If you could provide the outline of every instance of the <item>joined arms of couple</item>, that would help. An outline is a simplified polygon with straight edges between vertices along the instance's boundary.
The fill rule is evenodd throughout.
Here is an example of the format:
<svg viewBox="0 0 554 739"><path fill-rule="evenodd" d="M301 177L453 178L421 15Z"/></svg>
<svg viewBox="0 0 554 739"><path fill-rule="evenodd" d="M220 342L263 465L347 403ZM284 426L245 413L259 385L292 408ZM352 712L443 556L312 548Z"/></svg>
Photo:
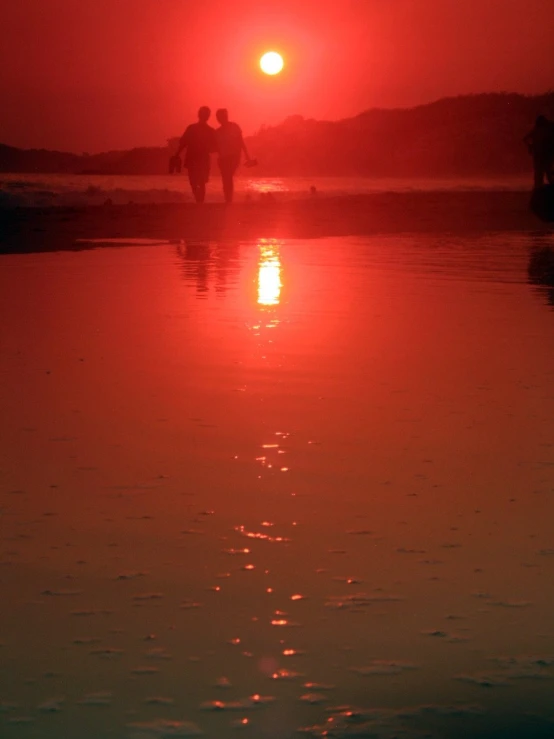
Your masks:
<svg viewBox="0 0 554 739"><path fill-rule="evenodd" d="M187 136L187 132L186 130L179 142L179 144L175 156L179 156L182 151L188 146ZM241 152L243 152L245 156L247 161L251 159L248 151L243 137L242 132L237 125L238 132L239 131L241 147ZM215 142L215 135L214 138L214 145L212 151L217 153L217 146Z"/></svg>
<svg viewBox="0 0 554 739"><path fill-rule="evenodd" d="M529 153L533 153L534 131L535 130L531 130L523 139L524 144L527 146Z"/></svg>

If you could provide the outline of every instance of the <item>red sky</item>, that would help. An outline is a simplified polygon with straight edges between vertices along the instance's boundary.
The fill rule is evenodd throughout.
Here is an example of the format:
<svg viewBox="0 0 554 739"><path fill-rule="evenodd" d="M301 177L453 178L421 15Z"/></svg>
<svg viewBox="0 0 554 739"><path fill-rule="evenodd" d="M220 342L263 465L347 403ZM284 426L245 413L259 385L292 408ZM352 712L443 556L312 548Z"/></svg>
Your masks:
<svg viewBox="0 0 554 739"><path fill-rule="evenodd" d="M349 116L371 107L409 106L448 95L500 90L534 93L554 88L554 0L278 0L204 0L12 0L1 3L0 88L1 101L0 142L18 146L92 152L143 145L163 145L167 137L179 135L201 104L226 107L248 134L263 124L277 123L291 113L328 120ZM287 71L277 78L264 77L256 67L261 52L272 48L283 53Z"/></svg>

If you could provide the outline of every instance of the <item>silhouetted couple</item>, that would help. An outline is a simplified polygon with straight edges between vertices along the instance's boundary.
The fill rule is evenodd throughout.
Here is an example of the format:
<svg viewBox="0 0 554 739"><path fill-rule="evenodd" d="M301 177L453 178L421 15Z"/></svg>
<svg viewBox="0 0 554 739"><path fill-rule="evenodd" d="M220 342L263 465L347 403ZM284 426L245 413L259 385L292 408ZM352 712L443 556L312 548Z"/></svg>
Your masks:
<svg viewBox="0 0 554 739"><path fill-rule="evenodd" d="M208 123L211 113L209 107L203 106L198 110L198 122L188 126L180 140L179 146L175 156L178 157L182 150L186 149L184 165L188 170L189 180L193 194L197 203L203 203L210 172L210 155L213 151L218 153L218 162L222 180L225 200L228 204L233 201L234 183L233 179L240 162L240 157L243 150L247 160L249 157L240 128L236 123L229 121L228 111L222 108L216 111L216 117L220 125L218 129L213 129Z"/></svg>
<svg viewBox="0 0 554 739"><path fill-rule="evenodd" d="M527 145L533 157L534 183L534 188L541 188L544 184L545 176L549 185L554 185L554 123L548 119L543 115L539 115L536 120L534 128L525 136L524 141Z"/></svg>

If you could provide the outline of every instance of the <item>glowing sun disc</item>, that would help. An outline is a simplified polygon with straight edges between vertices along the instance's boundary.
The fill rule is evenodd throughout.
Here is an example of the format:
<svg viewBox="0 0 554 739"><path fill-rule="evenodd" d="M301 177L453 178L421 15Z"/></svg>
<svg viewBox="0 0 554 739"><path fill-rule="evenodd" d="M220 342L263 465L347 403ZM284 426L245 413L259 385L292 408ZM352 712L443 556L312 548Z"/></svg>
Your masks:
<svg viewBox="0 0 554 739"><path fill-rule="evenodd" d="M260 66L263 72L269 75L273 75L278 74L282 69L284 64L282 56L276 52L270 51L263 55L260 60Z"/></svg>

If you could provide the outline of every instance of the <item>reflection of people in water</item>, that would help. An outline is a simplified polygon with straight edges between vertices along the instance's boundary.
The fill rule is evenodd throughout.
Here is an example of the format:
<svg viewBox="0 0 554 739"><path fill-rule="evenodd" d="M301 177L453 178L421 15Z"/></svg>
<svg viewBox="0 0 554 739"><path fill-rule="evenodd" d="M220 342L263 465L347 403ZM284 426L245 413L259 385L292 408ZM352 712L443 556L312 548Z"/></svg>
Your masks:
<svg viewBox="0 0 554 739"><path fill-rule="evenodd" d="M539 188L543 186L545 178L550 185L554 185L554 123L548 119L543 115L539 115L536 120L534 128L524 137L524 141L533 157L534 179L534 187Z"/></svg>
<svg viewBox="0 0 554 739"><path fill-rule="evenodd" d="M243 137L241 129L236 123L229 121L228 112L226 109L222 108L216 111L216 117L220 126L215 132L219 157L218 161L222 179L225 201L230 204L233 199L234 186L233 177L239 165L241 152L244 152L246 159L250 159Z"/></svg>
<svg viewBox="0 0 554 739"><path fill-rule="evenodd" d="M209 179L210 167L210 153L216 151L215 130L207 124L212 111L206 106L202 106L198 112L198 122L188 126L181 138L175 157L179 157L181 150L186 149L184 164L188 171L189 180L193 194L197 203L203 203L205 199L206 185Z"/></svg>
<svg viewBox="0 0 554 739"><path fill-rule="evenodd" d="M183 277L186 282L195 284L198 297L206 297L210 289L210 284L217 294L224 295L228 287L230 277L236 278L240 270L239 253L239 244L233 242L220 244L199 240L189 240L177 243L177 250L180 257L184 260L183 269Z"/></svg>
<svg viewBox="0 0 554 739"><path fill-rule="evenodd" d="M194 241L180 242L177 248L179 255L184 259L183 272L183 276L186 282L194 283L199 297L205 297L209 289L209 263L211 251L209 241Z"/></svg>

